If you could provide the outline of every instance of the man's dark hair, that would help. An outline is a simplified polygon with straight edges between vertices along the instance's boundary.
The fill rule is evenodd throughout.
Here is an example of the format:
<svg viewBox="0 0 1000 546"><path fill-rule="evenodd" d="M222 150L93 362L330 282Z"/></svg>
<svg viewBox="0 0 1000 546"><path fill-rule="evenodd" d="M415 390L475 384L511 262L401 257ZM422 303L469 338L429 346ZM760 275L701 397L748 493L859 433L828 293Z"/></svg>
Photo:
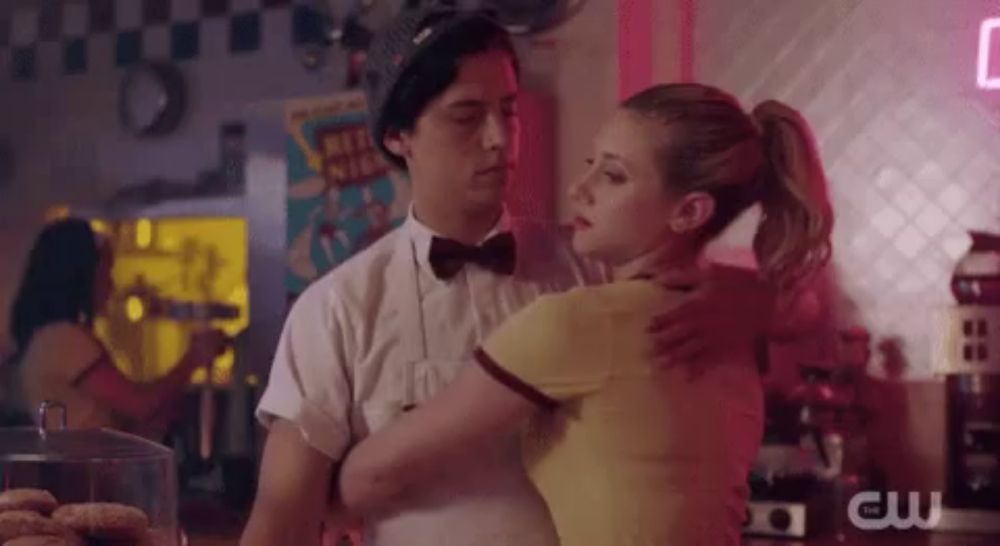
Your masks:
<svg viewBox="0 0 1000 546"><path fill-rule="evenodd" d="M515 72L520 73L517 55L509 35L501 28L484 20L472 20L444 35L420 55L402 75L394 91L386 103L384 112L385 128L403 131L412 130L418 118L429 103L437 97L456 80L462 58L490 51L500 51L509 53ZM393 154L390 158L399 168L405 168L404 160ZM427 25L432 25L434 21L428 21Z"/></svg>

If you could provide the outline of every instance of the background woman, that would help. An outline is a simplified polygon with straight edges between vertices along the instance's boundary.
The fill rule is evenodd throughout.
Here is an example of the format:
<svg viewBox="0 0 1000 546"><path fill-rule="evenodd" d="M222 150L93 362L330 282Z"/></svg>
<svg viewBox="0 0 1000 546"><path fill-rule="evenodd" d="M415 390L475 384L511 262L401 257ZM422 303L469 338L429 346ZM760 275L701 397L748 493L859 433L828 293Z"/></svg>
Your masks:
<svg viewBox="0 0 1000 546"><path fill-rule="evenodd" d="M15 354L9 366L15 366L21 387L20 393L26 410L31 411L43 400L61 401L67 408L68 426L72 428L106 427L134 431L146 431L154 421L162 428L164 418L171 414L196 368L210 365L225 348L227 341L223 332L205 329L192 335L186 352L167 375L155 382L139 384L131 381L116 368L105 348L93 332L93 320L106 304L111 294L113 254L109 242L97 236L86 220L66 219L47 225L34 243L11 313L10 332L15 344Z"/></svg>

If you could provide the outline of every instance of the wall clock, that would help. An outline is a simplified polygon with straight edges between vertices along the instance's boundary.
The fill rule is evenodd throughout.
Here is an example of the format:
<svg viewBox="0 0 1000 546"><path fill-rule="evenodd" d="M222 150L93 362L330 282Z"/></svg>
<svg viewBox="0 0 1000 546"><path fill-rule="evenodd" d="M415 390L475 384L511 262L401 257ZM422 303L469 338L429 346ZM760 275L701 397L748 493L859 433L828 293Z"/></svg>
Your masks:
<svg viewBox="0 0 1000 546"><path fill-rule="evenodd" d="M138 136L164 135L173 131L179 125L186 107L186 91L183 76L175 65L161 62L147 62L129 68L124 74L119 91L119 113L122 124L127 130Z"/></svg>

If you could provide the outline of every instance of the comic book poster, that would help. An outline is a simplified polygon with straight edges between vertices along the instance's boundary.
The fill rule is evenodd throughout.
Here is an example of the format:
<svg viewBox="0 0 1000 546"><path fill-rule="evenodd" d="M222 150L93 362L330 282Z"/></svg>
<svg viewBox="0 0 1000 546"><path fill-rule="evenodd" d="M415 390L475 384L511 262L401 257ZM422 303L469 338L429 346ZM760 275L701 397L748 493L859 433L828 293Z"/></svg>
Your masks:
<svg viewBox="0 0 1000 546"><path fill-rule="evenodd" d="M391 171L369 138L365 101L361 93L352 92L328 97L288 101L285 110L287 141L287 261L285 285L289 303L314 280L366 247L402 222L407 214L410 196L408 182Z"/></svg>

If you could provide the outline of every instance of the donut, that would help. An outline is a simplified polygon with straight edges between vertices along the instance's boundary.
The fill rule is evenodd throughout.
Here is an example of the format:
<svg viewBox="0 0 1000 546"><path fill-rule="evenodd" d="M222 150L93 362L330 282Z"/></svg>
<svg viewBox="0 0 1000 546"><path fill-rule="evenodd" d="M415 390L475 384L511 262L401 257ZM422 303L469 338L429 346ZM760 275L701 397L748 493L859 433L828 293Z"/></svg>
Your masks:
<svg viewBox="0 0 1000 546"><path fill-rule="evenodd" d="M24 536L41 535L64 535L69 533L67 527L34 511L18 510L11 510L0 513L0 545L10 540Z"/></svg>
<svg viewBox="0 0 1000 546"><path fill-rule="evenodd" d="M39 489L28 489L10 489L0 493L0 512L15 510L20 510L33 511L45 515L51 514L57 507L58 503L54 496L47 491Z"/></svg>
<svg viewBox="0 0 1000 546"><path fill-rule="evenodd" d="M52 514L52 518L63 525L88 538L137 540L142 539L146 536L149 523L147 515L140 509L127 505L115 503L94 503L66 504L56 509Z"/></svg>

